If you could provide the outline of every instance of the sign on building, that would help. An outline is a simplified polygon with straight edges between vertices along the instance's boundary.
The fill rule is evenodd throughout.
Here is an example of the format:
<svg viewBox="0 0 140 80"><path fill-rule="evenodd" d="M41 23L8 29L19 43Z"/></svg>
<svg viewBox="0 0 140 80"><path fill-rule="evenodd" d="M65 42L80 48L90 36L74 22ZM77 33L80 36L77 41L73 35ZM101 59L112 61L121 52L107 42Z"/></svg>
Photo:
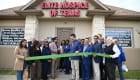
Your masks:
<svg viewBox="0 0 140 80"><path fill-rule="evenodd" d="M126 29L112 28L106 28L105 32L105 36L108 37L112 37L113 39L117 39L119 44L120 45L124 47L132 47L132 29Z"/></svg>
<svg viewBox="0 0 140 80"><path fill-rule="evenodd" d="M17 45L19 41L23 39L24 37L24 29L20 28L4 28L2 29L1 30L1 37L0 44L3 45Z"/></svg>

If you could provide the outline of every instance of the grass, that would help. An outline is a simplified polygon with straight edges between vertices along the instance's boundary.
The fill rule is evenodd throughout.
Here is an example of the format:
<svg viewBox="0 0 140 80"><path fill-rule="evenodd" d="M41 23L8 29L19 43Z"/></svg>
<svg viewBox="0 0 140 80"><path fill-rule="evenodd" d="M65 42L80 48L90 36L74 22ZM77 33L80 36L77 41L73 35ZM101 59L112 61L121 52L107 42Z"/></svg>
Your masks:
<svg viewBox="0 0 140 80"><path fill-rule="evenodd" d="M4 70L0 70L0 75L15 75L16 73L17 72L13 70L9 70L3 69Z"/></svg>
<svg viewBox="0 0 140 80"><path fill-rule="evenodd" d="M130 70L127 72L123 72L124 74L124 76L127 80L127 78L130 79L140 79L140 70ZM16 71L12 70L2 69L4 70L0 70L0 75L15 75L16 73ZM116 71L116 76L119 77L119 73L120 72Z"/></svg>
<svg viewBox="0 0 140 80"><path fill-rule="evenodd" d="M140 70L130 70L127 72L123 72L125 78L128 79L126 78L133 79L140 79ZM119 73L120 72L116 71L116 76L119 77Z"/></svg>

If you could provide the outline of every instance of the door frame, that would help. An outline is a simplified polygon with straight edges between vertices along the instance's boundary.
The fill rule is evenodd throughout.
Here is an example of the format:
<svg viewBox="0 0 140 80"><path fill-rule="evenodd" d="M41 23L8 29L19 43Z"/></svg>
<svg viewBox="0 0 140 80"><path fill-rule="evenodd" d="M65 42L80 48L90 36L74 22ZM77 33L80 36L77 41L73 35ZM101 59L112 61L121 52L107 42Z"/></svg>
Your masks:
<svg viewBox="0 0 140 80"><path fill-rule="evenodd" d="M58 35L57 31L58 32L57 30L60 28L72 29L74 34L75 32L75 27L57 27L59 26L55 27L55 36L59 36Z"/></svg>
<svg viewBox="0 0 140 80"><path fill-rule="evenodd" d="M75 27L55 27L55 34L58 38L59 40L58 34L58 30L59 28L72 29L74 34L75 32Z"/></svg>

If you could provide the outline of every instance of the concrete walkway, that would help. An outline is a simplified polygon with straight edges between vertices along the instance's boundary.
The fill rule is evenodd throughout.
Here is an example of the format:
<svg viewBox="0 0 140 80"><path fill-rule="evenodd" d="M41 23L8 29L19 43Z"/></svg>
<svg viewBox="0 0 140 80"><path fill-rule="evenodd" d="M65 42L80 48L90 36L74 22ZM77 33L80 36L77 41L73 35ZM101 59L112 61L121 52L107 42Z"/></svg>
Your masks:
<svg viewBox="0 0 140 80"><path fill-rule="evenodd" d="M64 73L61 72L57 73L57 78L55 80L70 80L71 79L71 75L66 75ZM0 80L16 80L16 75L0 75ZM125 80L138 80L138 79L125 79ZM54 80L54 79L49 79L49 80ZM118 78L117 80L119 80ZM93 79L90 79L93 80ZM29 79L29 80L31 80ZM139 80L140 80L140 79Z"/></svg>

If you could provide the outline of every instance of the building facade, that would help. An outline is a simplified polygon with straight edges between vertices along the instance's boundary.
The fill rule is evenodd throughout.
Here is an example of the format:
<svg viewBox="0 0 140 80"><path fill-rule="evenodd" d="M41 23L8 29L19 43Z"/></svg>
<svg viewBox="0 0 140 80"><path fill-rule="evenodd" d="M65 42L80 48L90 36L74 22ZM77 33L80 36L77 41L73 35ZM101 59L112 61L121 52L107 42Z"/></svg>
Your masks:
<svg viewBox="0 0 140 80"><path fill-rule="evenodd" d="M88 37L92 37L96 34L102 34L104 38L105 37L110 36L116 39L118 39L119 43L124 47L124 50L127 60L128 69L136 70L140 70L139 55L140 57L140 42L139 44L140 36L140 12L133 11L121 8L108 5L106 5L97 0L44 0L31 0L30 2L23 6L16 7L3 10L0 10L0 63L0 68L13 68L15 57L13 53L15 46L18 42L20 40L24 38L28 40L33 36L35 36L38 40L45 39L51 40L49 39L55 36L58 36L60 40L67 39L69 39L69 34L74 33L77 35L78 39L82 39Z"/></svg>

